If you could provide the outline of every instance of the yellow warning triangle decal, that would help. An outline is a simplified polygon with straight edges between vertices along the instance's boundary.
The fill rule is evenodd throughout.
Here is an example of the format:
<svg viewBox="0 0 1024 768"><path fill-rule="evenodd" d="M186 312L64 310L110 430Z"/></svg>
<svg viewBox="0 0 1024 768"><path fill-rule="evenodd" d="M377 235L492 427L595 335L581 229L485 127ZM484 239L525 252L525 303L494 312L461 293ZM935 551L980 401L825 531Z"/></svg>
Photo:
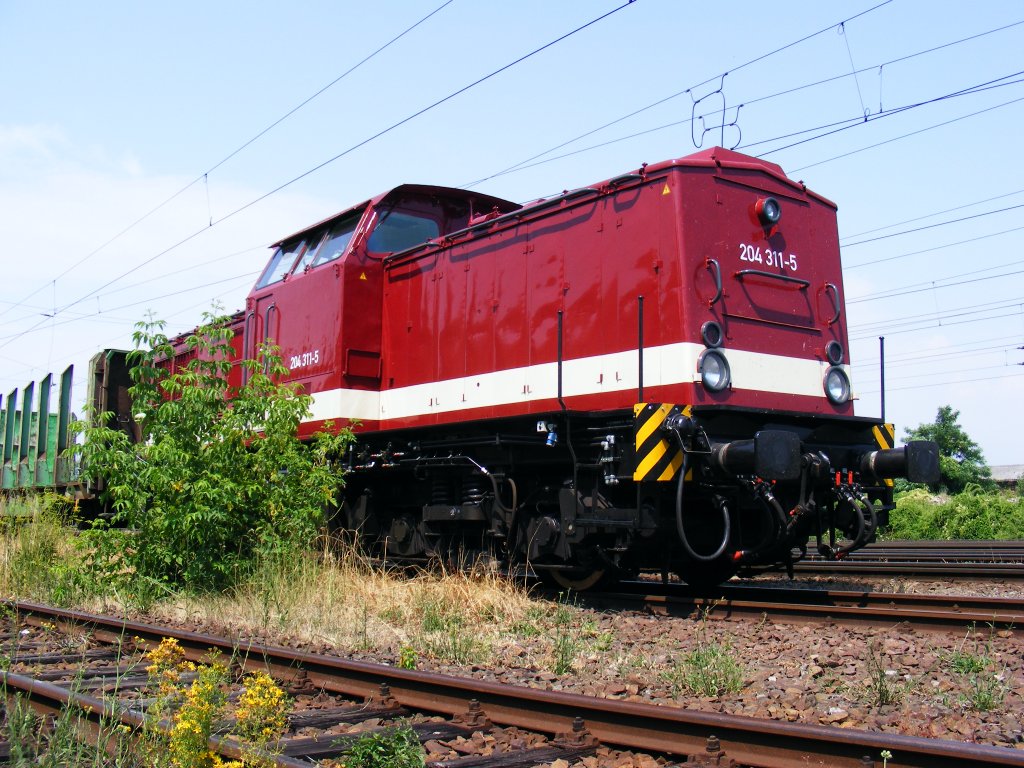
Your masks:
<svg viewBox="0 0 1024 768"><path fill-rule="evenodd" d="M368 279L365 272L363 272L362 274L361 272L359 279L365 281Z"/></svg>
<svg viewBox="0 0 1024 768"><path fill-rule="evenodd" d="M668 184L666 183L663 188L662 193L661 193L663 196L671 194L670 189Z"/></svg>

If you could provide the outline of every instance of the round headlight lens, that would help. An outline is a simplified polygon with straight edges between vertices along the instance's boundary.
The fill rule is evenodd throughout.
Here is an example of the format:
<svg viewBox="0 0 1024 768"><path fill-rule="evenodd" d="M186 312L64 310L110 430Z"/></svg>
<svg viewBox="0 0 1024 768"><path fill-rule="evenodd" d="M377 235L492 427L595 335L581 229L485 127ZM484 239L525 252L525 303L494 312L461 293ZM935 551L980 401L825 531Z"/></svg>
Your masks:
<svg viewBox="0 0 1024 768"><path fill-rule="evenodd" d="M825 349L825 356L832 365L838 365L842 364L844 357L844 350L842 345L839 341L834 340L827 342Z"/></svg>
<svg viewBox="0 0 1024 768"><path fill-rule="evenodd" d="M723 331L719 323L715 321L707 321L701 325L701 338L706 347L711 348L717 348L722 345L723 335Z"/></svg>
<svg viewBox="0 0 1024 768"><path fill-rule="evenodd" d="M731 373L729 365L724 355L720 351L708 349L703 352L698 361L698 367L703 385L710 391L719 392L729 387L731 380Z"/></svg>
<svg viewBox="0 0 1024 768"><path fill-rule="evenodd" d="M833 403L839 405L846 403L849 399L851 395L851 386L849 378L845 371L841 368L837 367L830 367L825 375L824 382L824 388L827 398Z"/></svg>
<svg viewBox="0 0 1024 768"><path fill-rule="evenodd" d="M780 220L781 214L781 208L779 202L773 197L759 198L755 204L755 212L760 222L766 227L774 226Z"/></svg>

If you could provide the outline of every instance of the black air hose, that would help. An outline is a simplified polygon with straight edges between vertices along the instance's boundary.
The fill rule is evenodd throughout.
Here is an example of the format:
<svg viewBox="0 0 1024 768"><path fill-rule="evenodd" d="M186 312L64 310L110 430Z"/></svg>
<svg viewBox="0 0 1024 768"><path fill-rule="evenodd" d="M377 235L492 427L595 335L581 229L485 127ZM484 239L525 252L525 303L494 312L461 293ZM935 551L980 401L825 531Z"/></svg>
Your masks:
<svg viewBox="0 0 1024 768"><path fill-rule="evenodd" d="M681 436L678 431L674 430L683 451L683 461L680 471L676 492L676 527L682 545L688 556L700 562L710 562L719 558L724 552L728 545L731 533L731 525L728 507L723 500L719 505L723 517L724 535L721 543L712 555L702 555L696 552L690 544L685 533L683 519L683 504L685 477L687 472L687 455Z"/></svg>
<svg viewBox="0 0 1024 768"><path fill-rule="evenodd" d="M857 522L857 532L851 544L845 547L839 547L834 550L834 557L840 558L853 551L863 544L866 538L865 534L866 530L864 516L858 507L859 499L850 492L846 491L842 493L840 501L847 504L851 507ZM871 518L876 522L877 519L872 506Z"/></svg>

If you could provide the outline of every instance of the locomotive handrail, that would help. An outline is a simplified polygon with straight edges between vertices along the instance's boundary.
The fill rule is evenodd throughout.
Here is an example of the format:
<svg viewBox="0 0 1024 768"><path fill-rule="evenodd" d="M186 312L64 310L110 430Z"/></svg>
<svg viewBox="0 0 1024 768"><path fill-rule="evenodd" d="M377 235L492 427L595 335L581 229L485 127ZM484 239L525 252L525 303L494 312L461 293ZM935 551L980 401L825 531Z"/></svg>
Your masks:
<svg viewBox="0 0 1024 768"><path fill-rule="evenodd" d="M250 335L254 332L250 328L250 321L255 320L256 314L255 310L250 310L246 315L243 326L243 358L244 360L250 351L245 347L252 342L254 356L256 347L255 338ZM248 381L249 377L249 368L243 365L241 373L243 387Z"/></svg>
<svg viewBox="0 0 1024 768"><path fill-rule="evenodd" d="M563 194L561 198L567 201L582 197L601 193L599 189L592 187L583 187Z"/></svg>
<svg viewBox="0 0 1024 768"><path fill-rule="evenodd" d="M705 267L712 272L716 288L715 296L708 302L709 307L713 306L722 297L723 289L721 270L720 266L717 260L713 258L707 258L705 261Z"/></svg>
<svg viewBox="0 0 1024 768"><path fill-rule="evenodd" d="M263 343L266 343L269 338L270 340L270 318L272 312L279 315L279 312L275 302L268 306L264 314L264 336ZM264 374L269 373L269 359L264 361Z"/></svg>
<svg viewBox="0 0 1024 768"><path fill-rule="evenodd" d="M628 174L623 174L612 179L607 182L608 186L613 187L617 187L632 181L642 181L644 177L643 175L635 173L626 173Z"/></svg>
<svg viewBox="0 0 1024 768"><path fill-rule="evenodd" d="M738 278L742 278L749 275L769 278L791 283L798 285L800 290L804 290L810 285L810 281L790 276L760 270L750 269L736 271L733 275Z"/></svg>
<svg viewBox="0 0 1024 768"><path fill-rule="evenodd" d="M429 240L393 253L383 258L382 263L389 264L394 261L407 257L420 250L422 250L430 246L435 246L439 243ZM450 238L464 234L468 231L464 229L446 236Z"/></svg>
<svg viewBox="0 0 1024 768"><path fill-rule="evenodd" d="M834 314L832 318L826 322L828 325L832 325L839 319L841 312L841 307L838 289L835 284L826 282L824 288L824 292L831 297L834 310Z"/></svg>

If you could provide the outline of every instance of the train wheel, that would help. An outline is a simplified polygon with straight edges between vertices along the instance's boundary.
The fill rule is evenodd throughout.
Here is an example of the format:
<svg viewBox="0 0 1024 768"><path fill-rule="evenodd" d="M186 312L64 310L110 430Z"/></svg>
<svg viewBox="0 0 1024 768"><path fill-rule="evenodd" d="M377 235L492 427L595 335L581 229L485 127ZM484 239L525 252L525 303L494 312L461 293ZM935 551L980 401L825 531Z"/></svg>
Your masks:
<svg viewBox="0 0 1024 768"><path fill-rule="evenodd" d="M575 569L556 569L546 570L542 577L557 586L565 589L580 592L594 588L605 581L606 571L602 569L573 568Z"/></svg>

